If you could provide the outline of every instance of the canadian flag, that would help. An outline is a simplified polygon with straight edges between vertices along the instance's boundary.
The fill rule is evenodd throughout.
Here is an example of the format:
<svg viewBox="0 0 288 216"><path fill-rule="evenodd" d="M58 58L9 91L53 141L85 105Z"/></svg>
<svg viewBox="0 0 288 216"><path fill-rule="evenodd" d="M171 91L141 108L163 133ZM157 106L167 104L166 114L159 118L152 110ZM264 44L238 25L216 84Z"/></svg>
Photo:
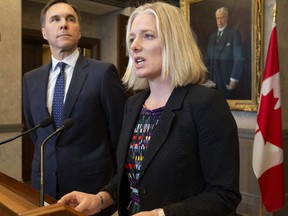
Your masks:
<svg viewBox="0 0 288 216"><path fill-rule="evenodd" d="M279 70L278 47L276 23L273 26L267 54L266 62L261 89L260 101L259 105L253 150L253 158L252 163L254 172L258 180L259 186L260 188L262 201L267 211L272 212L278 210L284 206L284 184L283 161L282 130L281 110L280 91L280 75Z"/></svg>

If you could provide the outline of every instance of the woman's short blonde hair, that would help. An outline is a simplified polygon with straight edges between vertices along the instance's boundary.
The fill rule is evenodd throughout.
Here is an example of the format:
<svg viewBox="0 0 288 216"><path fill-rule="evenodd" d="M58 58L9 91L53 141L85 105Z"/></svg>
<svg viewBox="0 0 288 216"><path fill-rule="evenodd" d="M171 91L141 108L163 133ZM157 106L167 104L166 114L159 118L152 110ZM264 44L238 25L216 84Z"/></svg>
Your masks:
<svg viewBox="0 0 288 216"><path fill-rule="evenodd" d="M125 74L122 79L123 83L130 89L135 90L140 90L148 88L148 80L144 78L140 78L136 76L134 64L131 54L129 38L131 27L136 16L142 13L148 13L155 16L157 32L162 44L162 78L164 79L170 76L171 84L175 87L184 86L190 83L202 83L205 78L205 73L207 70L202 60L201 54L193 38L190 27L180 10L180 9L167 3L161 2L156 2L154 3L148 3L138 7L134 11L131 15L128 21L126 36L126 41L127 49L129 52L129 62Z"/></svg>

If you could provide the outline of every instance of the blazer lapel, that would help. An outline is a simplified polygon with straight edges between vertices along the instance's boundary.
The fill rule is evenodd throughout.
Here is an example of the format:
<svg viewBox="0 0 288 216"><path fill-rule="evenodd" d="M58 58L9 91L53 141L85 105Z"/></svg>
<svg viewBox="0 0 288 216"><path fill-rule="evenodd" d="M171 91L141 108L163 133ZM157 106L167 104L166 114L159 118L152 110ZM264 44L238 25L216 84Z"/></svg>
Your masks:
<svg viewBox="0 0 288 216"><path fill-rule="evenodd" d="M81 89L86 79L88 73L86 69L85 71L84 68L88 66L87 60L84 56L80 54L75 66L73 73L72 79L70 84L69 89L67 93L64 107L63 112L63 119L67 119L71 112L77 99Z"/></svg>
<svg viewBox="0 0 288 216"><path fill-rule="evenodd" d="M153 158L157 155L157 153L163 144L169 134L170 129L173 123L173 120L175 116L174 111L180 109L181 109L182 105L183 102L186 94L191 85L187 85L187 86L174 89L162 113L158 124L155 128L152 135L147 151L145 154L143 162L140 173L140 180L143 175L144 175L145 171L151 162Z"/></svg>
<svg viewBox="0 0 288 216"><path fill-rule="evenodd" d="M132 101L128 103L133 104L128 107L128 110L125 110L124 118L123 123L123 127L121 133L120 142L122 145L118 147L118 153L117 155L120 166L118 167L123 167L125 162L126 162L128 148L130 144L131 138L134 131L135 125L137 121L140 112L144 103L150 92L151 91L144 91L140 93L139 92L139 97L137 97Z"/></svg>

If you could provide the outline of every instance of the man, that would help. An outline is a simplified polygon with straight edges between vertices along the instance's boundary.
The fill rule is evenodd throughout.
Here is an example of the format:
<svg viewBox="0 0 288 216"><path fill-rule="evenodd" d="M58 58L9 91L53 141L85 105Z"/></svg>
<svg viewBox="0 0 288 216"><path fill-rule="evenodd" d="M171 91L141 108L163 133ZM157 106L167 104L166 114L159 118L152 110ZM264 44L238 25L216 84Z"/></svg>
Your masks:
<svg viewBox="0 0 288 216"><path fill-rule="evenodd" d="M235 99L236 95L236 90L242 75L242 71L244 59L243 54L241 40L241 35L239 31L232 28L228 25L228 8L222 7L217 9L215 14L218 31L212 34L209 38L207 49L207 53L205 58L205 62L209 72L208 79L212 80L216 85L217 89L222 92L227 99Z"/></svg>
<svg viewBox="0 0 288 216"><path fill-rule="evenodd" d="M72 118L75 122L72 128L59 134L46 143L44 148L45 174L45 193L57 198L73 190L78 190L95 193L109 182L115 171L115 156L119 134L121 129L125 100L124 92L116 69L114 65L86 58L77 50L78 42L81 37L80 26L80 14L77 8L69 4L64 0L51 0L43 9L41 13L41 29L43 38L47 40L52 54L52 58L50 63L25 74L23 80L23 101L25 118L28 128L32 128L47 116L51 115L56 125L58 118L54 109L56 94L55 85L59 90L57 82L60 69L57 62L64 62L65 78L63 109L61 116L60 125L66 118ZM40 189L40 145L58 126L52 125L38 130L31 134L35 149L32 165L32 184L34 188Z"/></svg>

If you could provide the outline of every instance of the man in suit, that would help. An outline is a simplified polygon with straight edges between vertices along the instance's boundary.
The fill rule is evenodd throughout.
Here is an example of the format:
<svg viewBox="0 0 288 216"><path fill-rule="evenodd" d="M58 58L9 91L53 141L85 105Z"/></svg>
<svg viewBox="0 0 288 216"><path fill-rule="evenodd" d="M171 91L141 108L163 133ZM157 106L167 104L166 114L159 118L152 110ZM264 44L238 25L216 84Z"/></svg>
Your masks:
<svg viewBox="0 0 288 216"><path fill-rule="evenodd" d="M207 53L205 59L205 63L208 69L208 79L212 80L216 84L216 88L223 93L226 99L236 99L237 95L236 90L242 75L242 71L244 60L241 41L241 35L239 31L228 26L228 8L222 7L217 9L215 14L218 31L213 33L209 38L207 49Z"/></svg>
<svg viewBox="0 0 288 216"><path fill-rule="evenodd" d="M45 174L45 193L57 198L73 190L78 190L95 193L110 181L116 169L115 155L122 122L124 106L126 98L116 69L114 65L86 58L77 50L78 42L81 36L80 27L80 14L78 9L65 1L51 0L43 9L41 13L42 36L48 41L52 55L50 63L26 73L23 79L23 102L25 118L28 128L32 128L40 121L50 115L55 118L53 109L54 88L59 71L58 62L65 62L65 92L61 122L68 118L72 118L75 122L72 128L59 134L46 143L44 148ZM40 145L57 127L52 125L38 130L31 134L35 149L32 165L32 185L39 190L40 176Z"/></svg>

